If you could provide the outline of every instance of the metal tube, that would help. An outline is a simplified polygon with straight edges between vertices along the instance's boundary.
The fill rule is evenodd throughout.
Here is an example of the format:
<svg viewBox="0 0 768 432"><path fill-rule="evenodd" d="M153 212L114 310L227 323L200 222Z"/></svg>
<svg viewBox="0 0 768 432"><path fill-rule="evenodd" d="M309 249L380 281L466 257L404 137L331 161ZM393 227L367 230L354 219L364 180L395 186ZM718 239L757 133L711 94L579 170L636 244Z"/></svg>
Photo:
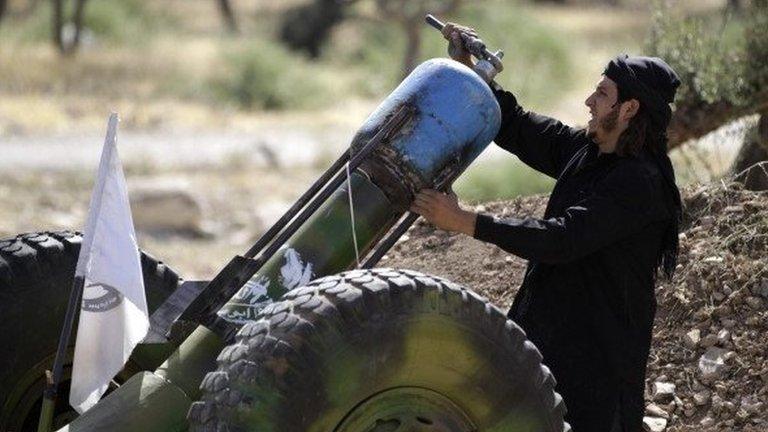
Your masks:
<svg viewBox="0 0 768 432"><path fill-rule="evenodd" d="M73 281L68 304L62 330L60 336L52 372L52 376L44 391L43 404L41 411L41 416L38 425L38 432L49 431L51 430L54 409L57 396L58 388L61 378L66 351L71 335L73 324L78 315L80 300L84 286L85 281L83 276L75 276Z"/></svg>
<svg viewBox="0 0 768 432"><path fill-rule="evenodd" d="M384 240L382 240L372 254L370 255L362 266L363 269L369 269L375 266L380 260L394 245L397 241L410 227L414 222L418 219L419 215L415 213L409 213L390 233Z"/></svg>
<svg viewBox="0 0 768 432"><path fill-rule="evenodd" d="M243 256L251 258L261 251L284 227L309 201L332 177L336 173L340 170L349 159L349 152L345 151L322 175L292 206L267 232L263 234L255 244Z"/></svg>
<svg viewBox="0 0 768 432"><path fill-rule="evenodd" d="M244 256L252 258L264 248L296 215L311 199L313 203L326 199L339 185L337 181L339 175L334 178L332 187L324 186L335 173L339 172L344 165L349 161L350 171L355 170L369 153L384 139L391 133L400 127L410 113L404 105L393 116L365 146L350 159L350 151L345 151L341 157L327 170L323 174L294 204L254 245ZM298 218L288 227L294 231L309 215L320 206L316 204L311 211L302 211ZM293 233L277 237L276 243L283 243ZM323 198L319 199L316 195L322 188L324 191ZM265 253L268 257L263 260L259 257L259 261L264 262L275 252Z"/></svg>
<svg viewBox="0 0 768 432"><path fill-rule="evenodd" d="M227 338L233 327L226 322L237 324L235 329L247 322L256 319L261 309L279 298L287 291L322 275L334 274L349 268L355 260L353 244L355 237L360 251L364 254L371 248L382 234L388 231L398 218L388 198L365 176L358 171L352 174L350 183L355 196L354 205L357 218L356 229L357 235L353 236L350 229L350 206L347 187L344 181L322 205L259 269L249 280L238 285L244 287L231 296L225 305L214 313L218 318L213 323L209 321L210 311L203 322L211 330Z"/></svg>
<svg viewBox="0 0 768 432"><path fill-rule="evenodd" d="M431 14L426 14L425 19L426 23L438 30L442 31L445 26L446 25Z"/></svg>
<svg viewBox="0 0 768 432"><path fill-rule="evenodd" d="M269 247L256 258L262 264L272 257L285 241L292 236L305 221L312 214L325 202L346 179L346 172L339 172L320 193L316 195L296 219L287 226L284 231L280 233ZM404 104L367 144L349 160L349 171L351 172L357 169L362 162L375 148L379 144L392 132L400 128L409 115L410 111Z"/></svg>
<svg viewBox="0 0 768 432"><path fill-rule="evenodd" d="M180 319L193 320L208 327L225 339L236 329L224 322L217 323L217 313L280 249L304 224L336 191L346 179L346 170L340 170L333 178L323 186L321 191L313 196L300 212L291 221L288 225L274 230L280 232L272 239L258 242L249 252L253 251L260 242L267 246L256 257L244 262L230 263L236 266L225 275L223 271L213 279L199 296L189 306ZM405 105L397 109L394 114L363 147L347 162L351 171L355 170L363 161L378 145L392 134L401 128L413 111ZM234 280L229 273L236 274Z"/></svg>

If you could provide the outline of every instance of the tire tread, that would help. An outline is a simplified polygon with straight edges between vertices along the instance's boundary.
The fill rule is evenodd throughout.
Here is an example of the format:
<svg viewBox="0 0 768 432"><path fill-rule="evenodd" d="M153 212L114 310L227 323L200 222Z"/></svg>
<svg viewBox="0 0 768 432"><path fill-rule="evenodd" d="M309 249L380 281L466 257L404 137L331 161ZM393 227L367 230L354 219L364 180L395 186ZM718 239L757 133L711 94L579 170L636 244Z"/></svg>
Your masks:
<svg viewBox="0 0 768 432"><path fill-rule="evenodd" d="M450 281L409 270L397 270L381 268L368 271L356 270L318 279L285 294L280 301L264 308L258 319L243 326L236 336L234 343L223 350L217 360L218 369L207 374L200 387L203 392L203 399L192 404L188 413L191 432L235 431L228 422L234 407L253 406L258 395L248 396L237 390L238 385L276 379L270 368L261 365L275 358L284 359L293 367L298 367L301 346L318 325L332 328L341 320L362 320L372 311L391 310L391 305L408 309L410 300L416 297L430 298L427 304L439 311L462 315L467 319L479 319L490 329L502 332L511 345L518 362L538 377L535 384L549 415L550 432L569 432L571 427L563 421L565 406L561 398L554 390L556 382L548 368L541 364L542 358L537 348L527 340L523 330L507 318L503 312L486 298Z"/></svg>

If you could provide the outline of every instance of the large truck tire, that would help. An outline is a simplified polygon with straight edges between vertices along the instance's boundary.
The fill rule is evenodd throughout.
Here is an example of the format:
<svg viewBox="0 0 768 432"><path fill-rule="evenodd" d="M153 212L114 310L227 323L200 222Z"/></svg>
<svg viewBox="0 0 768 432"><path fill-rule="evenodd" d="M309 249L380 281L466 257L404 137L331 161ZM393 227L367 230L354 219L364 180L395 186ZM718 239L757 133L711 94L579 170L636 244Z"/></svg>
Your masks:
<svg viewBox="0 0 768 432"><path fill-rule="evenodd" d="M562 432L571 430L564 420L565 408L561 397L554 391L555 381L535 346L527 340L524 332L499 309L470 290L443 279L406 270L376 269L351 271L313 281L309 285L290 291L280 301L265 308L257 321L246 324L237 334L235 342L220 353L217 370L208 374L202 382L203 399L191 406L188 416L192 432L252 431L269 432L378 432L447 431Z"/></svg>
<svg viewBox="0 0 768 432"><path fill-rule="evenodd" d="M64 319L82 239L78 232L42 232L23 234L0 240L0 432L21 432L36 431L46 369L51 369ZM141 252L141 262L148 305L151 314L178 286L180 279L175 272L148 254ZM60 385L55 421L57 427L77 416L68 404L69 380L76 328L75 323L64 371L66 380ZM130 362L128 369L142 369L155 366L140 360Z"/></svg>

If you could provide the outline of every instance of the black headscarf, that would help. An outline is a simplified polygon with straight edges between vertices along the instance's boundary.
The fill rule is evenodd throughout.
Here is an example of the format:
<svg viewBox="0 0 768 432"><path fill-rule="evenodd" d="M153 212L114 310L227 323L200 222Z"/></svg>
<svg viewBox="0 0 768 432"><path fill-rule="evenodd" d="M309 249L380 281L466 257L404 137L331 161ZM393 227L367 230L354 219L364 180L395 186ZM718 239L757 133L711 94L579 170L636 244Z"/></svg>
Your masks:
<svg viewBox="0 0 768 432"><path fill-rule="evenodd" d="M651 153L663 176L667 187L669 206L674 219L665 232L661 252L658 259L658 265L662 267L667 277L671 278L676 267L679 242L678 236L682 213L680 194L675 181L674 169L667 154L667 137L666 133L672 114L670 105L674 100L676 91L680 84L680 80L672 68L661 59L656 57L630 56L623 54L610 61L604 71L604 75L616 83L621 95L629 99L637 99L649 117L651 125L650 133L655 135L650 138L659 143L658 151Z"/></svg>

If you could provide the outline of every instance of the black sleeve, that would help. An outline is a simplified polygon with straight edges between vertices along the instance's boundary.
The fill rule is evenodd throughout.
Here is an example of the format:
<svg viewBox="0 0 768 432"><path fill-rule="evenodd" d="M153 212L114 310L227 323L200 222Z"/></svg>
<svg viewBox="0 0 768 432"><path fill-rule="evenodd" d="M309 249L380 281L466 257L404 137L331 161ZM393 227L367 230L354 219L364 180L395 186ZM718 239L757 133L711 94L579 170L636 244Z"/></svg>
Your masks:
<svg viewBox="0 0 768 432"><path fill-rule="evenodd" d="M586 133L583 129L574 129L552 118L523 110L512 93L497 87L493 90L501 109L502 116L500 129L494 141L502 148L516 155L519 159L532 168L554 178L558 178L567 163L580 148L589 143Z"/></svg>
<svg viewBox="0 0 768 432"><path fill-rule="evenodd" d="M614 169L596 188L595 192L567 209L564 216L546 219L526 218L513 218L498 220L486 215L478 215L475 227L475 238L494 244L509 252L526 259L546 263L568 262L581 258L634 233L647 225L670 217L661 203L660 193L642 173L621 166Z"/></svg>

